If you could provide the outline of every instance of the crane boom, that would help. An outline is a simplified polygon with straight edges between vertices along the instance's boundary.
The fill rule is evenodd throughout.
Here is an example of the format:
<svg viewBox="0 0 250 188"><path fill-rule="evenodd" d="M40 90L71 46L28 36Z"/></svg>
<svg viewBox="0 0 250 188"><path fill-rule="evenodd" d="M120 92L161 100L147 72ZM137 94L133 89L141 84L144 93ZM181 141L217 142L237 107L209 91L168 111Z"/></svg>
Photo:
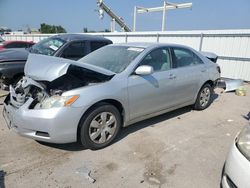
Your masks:
<svg viewBox="0 0 250 188"><path fill-rule="evenodd" d="M117 15L105 4L104 4L103 0L97 0L97 4L99 8L105 11L112 19L113 20L121 27L123 31L127 32L131 32L131 30L125 23L122 18Z"/></svg>

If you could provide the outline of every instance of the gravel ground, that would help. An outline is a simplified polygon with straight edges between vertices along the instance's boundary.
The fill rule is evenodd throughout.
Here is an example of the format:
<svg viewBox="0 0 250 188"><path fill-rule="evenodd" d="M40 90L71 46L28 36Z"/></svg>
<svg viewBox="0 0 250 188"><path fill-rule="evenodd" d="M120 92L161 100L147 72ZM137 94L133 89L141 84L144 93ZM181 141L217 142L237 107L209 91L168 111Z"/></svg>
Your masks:
<svg viewBox="0 0 250 188"><path fill-rule="evenodd" d="M119 187L172 187L177 188L190 187L202 187L204 188L219 187L221 171L227 153L233 141L235 136L248 121L242 117L250 112L250 85L246 85L247 92L247 96L243 97L237 96L233 92L229 93L222 93L222 89L217 89L214 97L214 101L210 107L203 111L194 111L189 106L133 125L127 128L123 129L115 143L104 149L96 151L87 150L76 144L66 144L62 145L50 144L42 144L32 140L20 136L12 131L8 130L2 117L0 117L0 188L39 187ZM89 172L91 177L96 180L93 184L91 179L87 176ZM0 101L3 102L3 96ZM2 104L0 110L2 112Z"/></svg>

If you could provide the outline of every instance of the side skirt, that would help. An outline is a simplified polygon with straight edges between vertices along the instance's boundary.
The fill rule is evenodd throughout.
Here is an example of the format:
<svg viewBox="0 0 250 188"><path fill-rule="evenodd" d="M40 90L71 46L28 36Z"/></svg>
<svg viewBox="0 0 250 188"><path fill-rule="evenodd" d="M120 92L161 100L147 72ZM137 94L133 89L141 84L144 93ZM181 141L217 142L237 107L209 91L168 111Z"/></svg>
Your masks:
<svg viewBox="0 0 250 188"><path fill-rule="evenodd" d="M130 125L143 120L148 119L152 117L153 117L169 112L183 107L188 106L193 104L193 101L189 102L187 102L180 105L175 106L159 111L149 114L144 115L137 118L135 118L129 121L124 123L124 127L126 127Z"/></svg>

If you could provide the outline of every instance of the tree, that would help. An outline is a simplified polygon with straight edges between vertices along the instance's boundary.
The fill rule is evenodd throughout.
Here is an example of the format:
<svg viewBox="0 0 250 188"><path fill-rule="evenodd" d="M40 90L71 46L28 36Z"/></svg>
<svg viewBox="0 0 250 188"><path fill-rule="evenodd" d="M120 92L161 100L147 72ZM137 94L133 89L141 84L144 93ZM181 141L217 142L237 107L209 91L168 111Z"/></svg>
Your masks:
<svg viewBox="0 0 250 188"><path fill-rule="evenodd" d="M0 27L0 34L3 33L7 32L8 33L12 31L11 29L4 27Z"/></svg>
<svg viewBox="0 0 250 188"><path fill-rule="evenodd" d="M103 30L99 31L94 30L90 30L86 27L83 28L83 33L90 33L103 32L110 32L110 30L108 29Z"/></svg>
<svg viewBox="0 0 250 188"><path fill-rule="evenodd" d="M40 29L39 29L41 33L65 33L67 32L61 25L55 26L57 25L51 25L44 23L43 22L40 26Z"/></svg>
<svg viewBox="0 0 250 188"><path fill-rule="evenodd" d="M105 29L104 32L112 32L108 29Z"/></svg>

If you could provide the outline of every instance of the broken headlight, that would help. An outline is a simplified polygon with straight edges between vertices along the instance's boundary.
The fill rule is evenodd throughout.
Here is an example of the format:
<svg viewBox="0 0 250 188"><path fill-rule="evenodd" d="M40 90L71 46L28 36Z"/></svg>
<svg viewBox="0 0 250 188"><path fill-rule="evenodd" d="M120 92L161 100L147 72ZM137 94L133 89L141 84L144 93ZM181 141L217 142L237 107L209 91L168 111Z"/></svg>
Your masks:
<svg viewBox="0 0 250 188"><path fill-rule="evenodd" d="M35 106L35 109L46 109L60 107L64 107L69 106L75 102L78 98L79 97L78 95L70 96L64 96L54 95L56 96L52 96L45 99L39 103Z"/></svg>
<svg viewBox="0 0 250 188"><path fill-rule="evenodd" d="M238 148L243 155L249 160L250 160L250 126L248 125L246 126L245 126L237 138L237 142L236 143Z"/></svg>

